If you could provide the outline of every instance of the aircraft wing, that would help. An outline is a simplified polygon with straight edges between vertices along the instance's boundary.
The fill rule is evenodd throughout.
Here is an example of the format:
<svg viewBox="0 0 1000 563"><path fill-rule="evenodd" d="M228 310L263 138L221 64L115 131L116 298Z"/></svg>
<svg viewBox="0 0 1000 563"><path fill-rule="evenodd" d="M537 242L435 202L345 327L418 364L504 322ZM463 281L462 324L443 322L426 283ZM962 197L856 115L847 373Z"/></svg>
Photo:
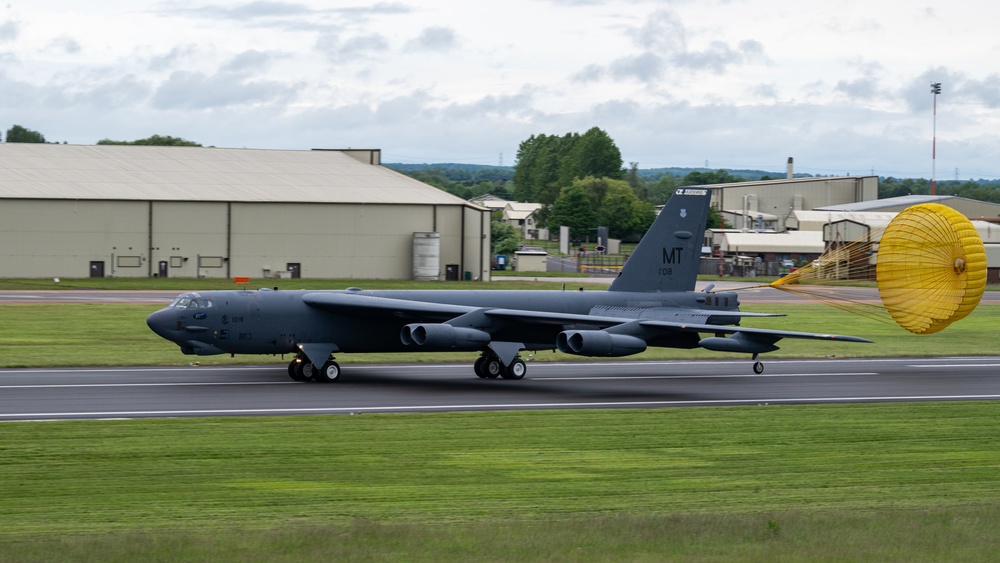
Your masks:
<svg viewBox="0 0 1000 563"><path fill-rule="evenodd" d="M758 339L768 339L774 342L783 338L811 339L871 343L871 341L860 337L792 331L753 328L731 325L703 324L705 323L638 319L640 326L668 332L684 332L730 334L743 333L748 336ZM613 316L580 315L503 309L489 309L483 312L488 316L505 318L512 321L533 324L543 324L562 325L569 324L594 326L596 328L604 328L637 321L637 319ZM737 313L733 316L776 316L764 313Z"/></svg>
<svg viewBox="0 0 1000 563"><path fill-rule="evenodd" d="M368 316L380 313L386 315L427 319L439 319L446 320L476 310L476 307L426 302L350 293L317 292L304 294L301 300L308 305L340 314L350 315L354 314Z"/></svg>
<svg viewBox="0 0 1000 563"><path fill-rule="evenodd" d="M340 314L369 316L381 313L388 316L407 317L416 319L445 321L466 315L482 315L516 324L529 325L592 327L597 330L604 329L628 323L666 334L677 332L691 333L740 334L753 340L772 343L784 338L808 339L853 342L872 342L860 337L754 328L697 322L702 315L693 316L689 322L683 320L661 320L613 315L580 314L469 306L437 303L382 297L361 294L316 292L305 294L302 301L312 306ZM732 316L772 316L768 314L732 312Z"/></svg>
<svg viewBox="0 0 1000 563"><path fill-rule="evenodd" d="M791 338L869 343L873 343L869 339L858 337L841 335L753 328L730 325L719 325L654 321L640 321L641 326L657 328L669 331L698 332L710 332L720 334L736 334L740 333L753 338L770 340L774 342L783 338Z"/></svg>

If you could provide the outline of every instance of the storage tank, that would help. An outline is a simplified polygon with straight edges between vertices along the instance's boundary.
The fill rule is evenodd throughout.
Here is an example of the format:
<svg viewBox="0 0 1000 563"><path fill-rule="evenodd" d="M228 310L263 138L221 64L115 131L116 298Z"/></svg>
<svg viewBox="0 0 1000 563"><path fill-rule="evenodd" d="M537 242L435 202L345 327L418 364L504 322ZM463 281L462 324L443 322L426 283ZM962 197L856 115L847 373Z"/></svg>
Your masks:
<svg viewBox="0 0 1000 563"><path fill-rule="evenodd" d="M420 281L438 280L440 271L440 232L413 232L413 279Z"/></svg>

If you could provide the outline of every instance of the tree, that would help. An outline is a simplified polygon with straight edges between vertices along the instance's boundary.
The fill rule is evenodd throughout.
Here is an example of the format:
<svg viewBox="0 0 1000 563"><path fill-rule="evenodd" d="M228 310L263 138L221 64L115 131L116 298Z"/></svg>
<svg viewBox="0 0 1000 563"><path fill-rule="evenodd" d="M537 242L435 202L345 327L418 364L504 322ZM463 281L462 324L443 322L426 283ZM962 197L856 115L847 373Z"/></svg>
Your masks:
<svg viewBox="0 0 1000 563"><path fill-rule="evenodd" d="M576 238L585 236L591 229L597 227L597 215L593 209L587 195L579 185L572 185L563 189L559 197L552 205L552 210L547 222L549 226L568 226L572 237Z"/></svg>
<svg viewBox="0 0 1000 563"><path fill-rule="evenodd" d="M562 162L580 136L576 134L568 134L562 137L543 135L533 135L520 144L514 171L514 196L517 201L550 204L558 197L562 186L559 181Z"/></svg>
<svg viewBox="0 0 1000 563"><path fill-rule="evenodd" d="M679 185L678 178L674 176L664 175L658 180L656 184L649 188L648 192L647 201L657 205L663 205L670 197Z"/></svg>
<svg viewBox="0 0 1000 563"><path fill-rule="evenodd" d="M560 184L564 186L568 185L575 179L589 176L619 179L623 178L621 154L614 142L607 133L597 127L593 127L578 139L567 153L562 162L559 176Z"/></svg>
<svg viewBox="0 0 1000 563"><path fill-rule="evenodd" d="M680 181L680 185L689 186L714 184L733 183L742 181L723 169L714 171L693 171L684 176Z"/></svg>
<svg viewBox="0 0 1000 563"><path fill-rule="evenodd" d="M638 199L626 180L607 178L587 177L574 181L572 186L581 188L597 217L598 224L608 227L610 236L614 238L626 238L643 233L651 224L655 214L651 205Z"/></svg>
<svg viewBox="0 0 1000 563"><path fill-rule="evenodd" d="M520 144L514 171L514 196L516 200L552 204L561 194L562 190L577 179L590 176L617 179L624 178L620 151L609 136L599 128L593 127L584 134L568 133L562 137L545 135L533 135Z"/></svg>
<svg viewBox="0 0 1000 563"><path fill-rule="evenodd" d="M97 142L98 145L131 145L154 146L184 146L201 147L201 144L178 137L155 135L152 136L144 139L140 139L133 141L117 141L109 139L102 139Z"/></svg>
<svg viewBox="0 0 1000 563"><path fill-rule="evenodd" d="M511 255L520 248L520 238L515 228L508 224L500 221L493 221L491 224L491 234L492 250L494 255Z"/></svg>
<svg viewBox="0 0 1000 563"><path fill-rule="evenodd" d="M6 138L8 143L46 143L45 137L37 131L31 130L19 125L14 125L9 129L8 129Z"/></svg>
<svg viewBox="0 0 1000 563"><path fill-rule="evenodd" d="M626 179L633 190L637 198L644 201L648 200L648 192L645 180L642 177L639 173L637 162L630 162L628 171L626 175Z"/></svg>
<svg viewBox="0 0 1000 563"><path fill-rule="evenodd" d="M710 207L706 226L707 229L720 228L732 228L732 226L725 222L720 212L713 207Z"/></svg>

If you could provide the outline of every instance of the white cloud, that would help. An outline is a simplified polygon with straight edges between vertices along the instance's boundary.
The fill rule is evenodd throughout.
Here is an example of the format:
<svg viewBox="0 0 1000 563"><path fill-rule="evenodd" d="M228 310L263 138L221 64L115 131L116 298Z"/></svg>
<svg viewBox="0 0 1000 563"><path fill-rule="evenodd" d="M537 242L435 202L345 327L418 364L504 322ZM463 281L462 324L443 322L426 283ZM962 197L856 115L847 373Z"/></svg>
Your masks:
<svg viewBox="0 0 1000 563"><path fill-rule="evenodd" d="M10 121L41 131L50 139L89 144L101 138L137 139L154 133L180 136L209 145L269 148L382 147L385 160L496 162L500 152L510 164L520 141L535 133L558 134L600 126L611 134L626 159L643 167L679 165L782 167L790 155L804 172L928 175L931 108L930 82L944 83L938 102L938 169L1000 178L1000 73L994 70L1000 47L992 28L1000 7L962 0L927 8L899 0L876 3L851 0L805 7L792 0L675 0L513 0L489 5L442 0L365 2L196 0L147 6L123 0L43 1L7 9L0 22L0 100Z"/></svg>

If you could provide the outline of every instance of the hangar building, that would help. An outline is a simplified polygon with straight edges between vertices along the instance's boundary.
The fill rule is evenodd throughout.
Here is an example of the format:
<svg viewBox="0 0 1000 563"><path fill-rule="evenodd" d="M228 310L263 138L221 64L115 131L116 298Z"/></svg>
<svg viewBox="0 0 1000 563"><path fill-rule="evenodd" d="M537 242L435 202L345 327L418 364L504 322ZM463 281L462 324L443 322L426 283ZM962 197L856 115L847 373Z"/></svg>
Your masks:
<svg viewBox="0 0 1000 563"><path fill-rule="evenodd" d="M236 276L404 279L490 279L490 211L380 165L380 150L268 150L180 147L34 144L0 143L0 277L142 277L163 276L228 278Z"/></svg>
<svg viewBox="0 0 1000 563"><path fill-rule="evenodd" d="M878 199L878 176L848 176L837 177L794 178L722 184L713 184L712 204L734 228L752 230L756 228L778 231L797 228L793 223L795 211L810 210L828 206L870 201Z"/></svg>

